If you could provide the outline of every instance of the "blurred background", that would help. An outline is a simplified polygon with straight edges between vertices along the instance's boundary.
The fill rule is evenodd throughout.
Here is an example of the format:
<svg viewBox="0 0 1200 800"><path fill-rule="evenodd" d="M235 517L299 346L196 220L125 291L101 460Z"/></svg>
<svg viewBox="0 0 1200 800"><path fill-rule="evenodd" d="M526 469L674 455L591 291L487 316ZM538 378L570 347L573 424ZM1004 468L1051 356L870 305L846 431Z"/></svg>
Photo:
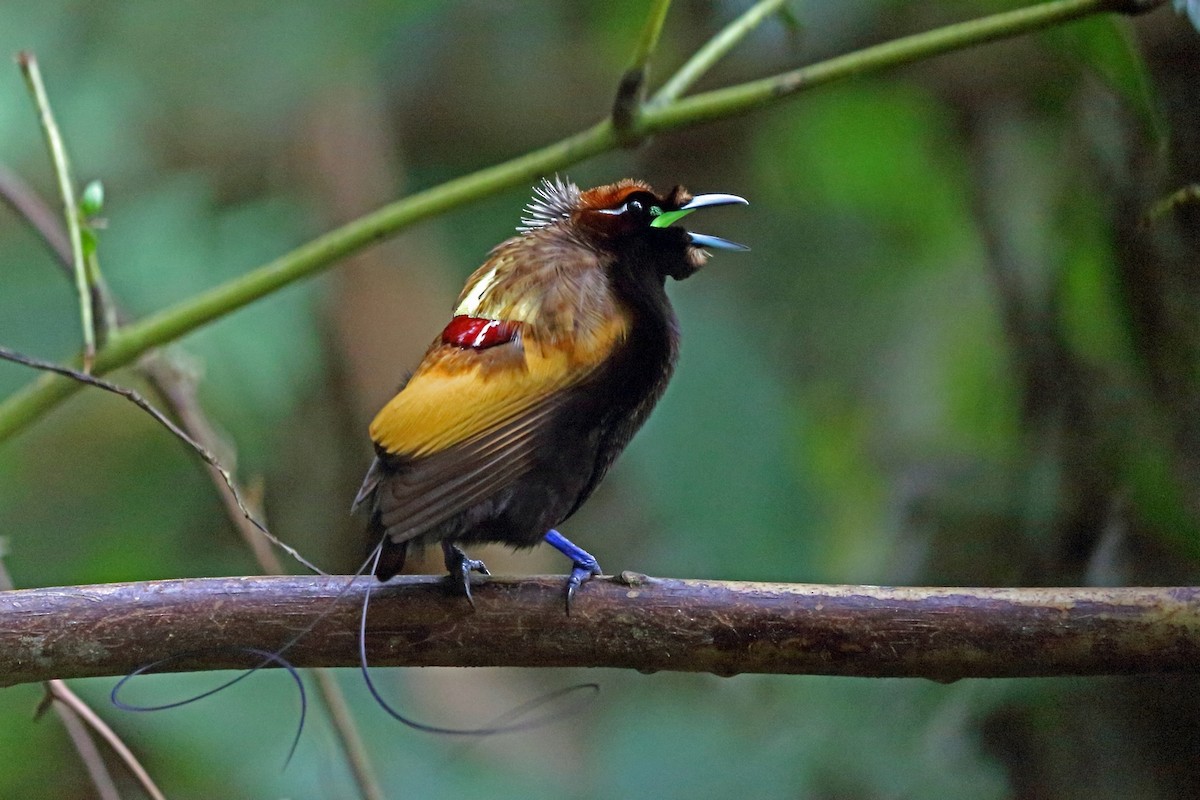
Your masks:
<svg viewBox="0 0 1200 800"><path fill-rule="evenodd" d="M1200 34L1166 9L1136 20L1097 19L806 92L767 110L588 160L565 173L585 187L625 176L747 196L752 207L706 214L703 230L752 245L749 255L718 254L694 280L670 287L684 330L683 358L666 398L590 503L562 529L611 572L764 581L1035 586L1197 583L1200 569L1200 212L1186 205L1142 223L1148 208L1200 175ZM643 2L217 1L193 3L46 0L4 4L0 53L36 52L81 183L100 177L108 190L99 261L125 310L142 316L242 273L390 200L536 148L589 125L605 114L642 22ZM379 775L395 797L1164 798L1200 796L1200 697L1191 678L931 682L800 677L430 669L378 671L384 692L418 718L450 726L478 724L548 690L595 679L603 690L580 714L542 729L466 743L400 728L371 703L356 671L339 672ZM346 512L371 455L365 426L445 321L462 281L517 224L530 191L519 187L434 220L185 338L171 349L198 375L201 404L234 451L222 453L263 504L272 530L328 571L353 571L362 555L361 523ZM14 582L23 587L259 572L198 460L124 400L87 390L0 449L0 525ZM354 789L322 713L313 713L292 765L281 769L297 718L295 689L283 674L261 674L216 697L174 712L132 715L107 705L112 679L73 682L137 752L171 798L350 797ZM730 84L1013 5L1008 3L792 2L793 21L770 19L706 78L701 88ZM49 359L67 360L80 346L74 293L37 236L9 209L0 209L0 344ZM94 791L54 716L31 722L41 686L0 690L0 797L84 798ZM44 144L17 68L0 69L0 162L58 205ZM747 3L677 2L653 66L659 82ZM497 573L564 572L566 561L545 547L532 553L478 552ZM216 683L214 675L145 678L128 699L180 697ZM25 368L0 363L0 397L35 377ZM134 371L114 378L150 392ZM439 557L414 568L441 572Z"/></svg>

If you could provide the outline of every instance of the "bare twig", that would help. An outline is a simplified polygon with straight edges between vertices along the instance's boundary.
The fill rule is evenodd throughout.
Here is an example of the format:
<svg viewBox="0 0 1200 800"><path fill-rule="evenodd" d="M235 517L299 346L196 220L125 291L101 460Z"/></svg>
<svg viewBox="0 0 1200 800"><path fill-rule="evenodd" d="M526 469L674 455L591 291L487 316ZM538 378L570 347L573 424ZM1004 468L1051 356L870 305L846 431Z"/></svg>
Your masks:
<svg viewBox="0 0 1200 800"><path fill-rule="evenodd" d="M83 368L84 373L91 373L96 353L96 328L92 305L92 293L83 251L80 213L66 149L52 112L35 56L29 52L21 51L16 58L34 100L45 135L63 203L65 220L70 244L75 283L79 301L81 324L84 343Z"/></svg>
<svg viewBox="0 0 1200 800"><path fill-rule="evenodd" d="M474 588L475 610L434 577L406 577L377 588L365 638L371 663L381 666L611 667L650 670L910 677L947 681L970 677L999 677L1200 672L1200 587L1043 589L897 588L657 579L628 573L589 582L566 618L562 613L562 578L488 579ZM28 590L0 594L0 686L61 677L120 675L167 657L177 659L163 669L182 671L246 667L246 660L232 648L274 650L321 617L286 654L296 666L352 666L358 663L356 628L364 593L375 579L332 576L197 579Z"/></svg>
<svg viewBox="0 0 1200 800"><path fill-rule="evenodd" d="M62 681L55 679L46 682L47 690L57 703L67 707L93 730L101 736L122 761L146 793L154 800L166 800L164 795L147 772L120 737L81 699Z"/></svg>
<svg viewBox="0 0 1200 800"><path fill-rule="evenodd" d="M36 230L50 249L65 268L67 276L72 278L71 253L71 244L60 222L49 207L35 191L18 175L3 165L0 165L0 198Z"/></svg>
<svg viewBox="0 0 1200 800"><path fill-rule="evenodd" d="M147 413L198 455L211 467L219 473L230 492L234 494L239 510L258 531L306 567L320 574L325 574L293 548L277 538L255 519L243 502L234 485L230 474L207 449L198 443L134 390L119 386L108 381L68 367L27 356L0 346L0 358L37 369L52 372L124 397Z"/></svg>
<svg viewBox="0 0 1200 800"><path fill-rule="evenodd" d="M121 800L118 790L104 762L103 757L80 718L67 705L51 702L55 712L61 722L86 769L99 797L103 800ZM52 682L46 683L49 698L49 688Z"/></svg>
<svg viewBox="0 0 1200 800"><path fill-rule="evenodd" d="M228 443L223 442L201 407L196 394L195 374L180 363L179 356L160 352L139 362L139 367L151 382L152 386L179 421L179 425L192 439L209 452L221 452L229 464L234 450ZM285 574L283 564L260 531L267 525L256 522L254 516L244 512L246 491L233 477L232 470L225 470L209 462L209 475L230 519L265 574ZM263 513L258 507L258 517Z"/></svg>
<svg viewBox="0 0 1200 800"><path fill-rule="evenodd" d="M367 750L346 702L345 697L332 672L325 669L314 669L309 672L317 683L318 692L327 713L361 796L366 800L382 800L385 796L367 754Z"/></svg>
<svg viewBox="0 0 1200 800"><path fill-rule="evenodd" d="M1183 187L1157 202L1144 214L1140 221L1140 226L1144 228L1150 227L1166 214L1186 205L1200 203L1200 184L1193 183Z"/></svg>
<svg viewBox="0 0 1200 800"><path fill-rule="evenodd" d="M694 54L655 94L649 104L660 105L675 101L750 32L760 25L765 18L779 10L785 0L760 0L727 25Z"/></svg>

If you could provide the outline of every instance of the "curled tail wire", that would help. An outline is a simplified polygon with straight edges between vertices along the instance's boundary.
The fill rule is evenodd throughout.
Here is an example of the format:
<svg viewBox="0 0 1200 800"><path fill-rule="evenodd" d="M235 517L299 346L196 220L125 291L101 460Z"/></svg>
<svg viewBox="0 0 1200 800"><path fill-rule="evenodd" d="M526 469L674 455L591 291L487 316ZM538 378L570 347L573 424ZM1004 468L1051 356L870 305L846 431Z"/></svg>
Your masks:
<svg viewBox="0 0 1200 800"><path fill-rule="evenodd" d="M140 667L121 678L110 691L110 701L116 708L131 712L150 712L179 708L212 696L240 682L262 669L273 664L284 668L296 685L300 702L299 720L284 763L285 769L296 753L307 717L307 694L297 668L283 655L335 609L332 605L274 652L252 647L223 647L192 650L170 656ZM207 653L232 651L257 656L261 662L213 688L177 701L152 705L139 705L122 701L120 694L131 680L165 666ZM359 627L359 646L360 668L366 685L373 699L389 716L412 729L433 734L459 736L483 736L528 730L539 727L574 713L571 709L550 713L531 719L520 719L547 704L567 695L583 690L599 693L599 685L594 683L577 684L545 694L504 713L492 723L478 728L454 728L428 724L415 720L400 712L384 698L374 683L369 670L366 643L367 620L371 595L375 581L370 581L365 591ZM375 573L385 549L382 537L368 557L335 596L333 602L343 596L364 572Z"/></svg>
<svg viewBox="0 0 1200 800"><path fill-rule="evenodd" d="M562 696L582 690L589 690L594 694L599 692L599 685L594 683L578 684L548 693L508 711L491 724L477 728L453 728L429 724L418 721L398 711L381 694L370 676L366 644L366 626L372 586L365 591L359 630L360 669L367 687L377 704L392 718L412 729L432 734L462 736L484 736L529 730L541 726L570 714L570 710L551 713L537 718L509 723L503 721L514 717L519 718ZM378 565L383 548L382 541L372 554L372 573Z"/></svg>
<svg viewBox="0 0 1200 800"><path fill-rule="evenodd" d="M122 677L114 686L110 693L110 702L119 709L132 712L147 712L167 710L182 707L214 695L238 683L267 666L274 664L285 669L296 685L300 701L300 712L296 730L284 763L285 769L294 756L307 718L307 694L297 668L282 656L334 610L334 602L346 594L356 580L377 557L380 547L376 547L345 584L332 599L329 609L320 614L276 651L269 651L247 646L243 647L231 646L197 649L173 655L142 666ZM193 696L169 703L143 706L124 702L119 695L129 681L136 677L149 673L161 667L208 653L232 652L255 655L261 659L259 663L215 687Z"/></svg>

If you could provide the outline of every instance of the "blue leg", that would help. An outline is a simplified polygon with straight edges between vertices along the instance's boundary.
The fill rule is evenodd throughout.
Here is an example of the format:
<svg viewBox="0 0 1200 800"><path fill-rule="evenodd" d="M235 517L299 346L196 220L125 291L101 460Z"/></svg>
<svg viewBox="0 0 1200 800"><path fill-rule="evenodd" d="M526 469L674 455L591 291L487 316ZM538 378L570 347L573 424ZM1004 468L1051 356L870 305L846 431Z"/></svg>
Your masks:
<svg viewBox="0 0 1200 800"><path fill-rule="evenodd" d="M571 574L566 585L566 611L569 616L571 602L578 587L595 575L601 574L601 570L595 558L590 554L570 541L561 534L552 529L544 535L544 540L572 560L573 566Z"/></svg>

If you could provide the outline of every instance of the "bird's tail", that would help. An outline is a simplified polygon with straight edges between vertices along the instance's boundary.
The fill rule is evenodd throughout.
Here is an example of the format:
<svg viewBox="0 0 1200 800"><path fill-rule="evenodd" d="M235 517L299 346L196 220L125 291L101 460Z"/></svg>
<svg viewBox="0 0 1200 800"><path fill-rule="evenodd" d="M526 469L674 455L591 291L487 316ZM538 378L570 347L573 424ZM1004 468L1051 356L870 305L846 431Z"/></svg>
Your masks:
<svg viewBox="0 0 1200 800"><path fill-rule="evenodd" d="M380 550L379 559L373 561L375 575L381 581L385 581L402 571L406 561L408 546L407 542L396 543L389 538L380 519L380 512L375 496L380 482L384 475L383 465L377 456L370 467L351 507L351 513L355 513L361 507L365 507L369 512L366 542L368 558L373 558L376 548Z"/></svg>

